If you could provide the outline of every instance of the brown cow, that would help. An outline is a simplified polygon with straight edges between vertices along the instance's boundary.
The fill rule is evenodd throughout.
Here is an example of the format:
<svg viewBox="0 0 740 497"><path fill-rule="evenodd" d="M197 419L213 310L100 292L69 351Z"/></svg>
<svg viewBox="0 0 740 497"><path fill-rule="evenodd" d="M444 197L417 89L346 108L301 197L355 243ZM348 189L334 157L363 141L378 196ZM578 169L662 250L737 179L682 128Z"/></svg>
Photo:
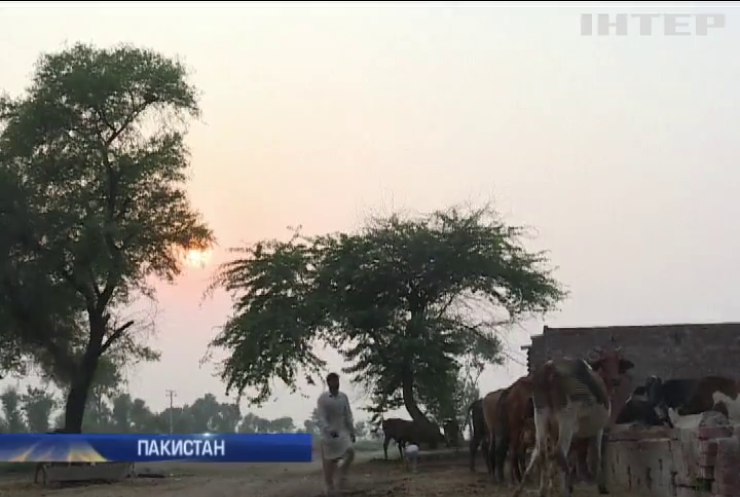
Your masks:
<svg viewBox="0 0 740 497"><path fill-rule="evenodd" d="M521 493L523 482L536 464L544 458L542 468L549 466L546 459L550 459L547 439L551 439L552 423L557 426L558 431L554 457L563 473L561 496L568 497L572 495L573 481L568 461L572 441L579 438L589 440L595 450L598 489L601 494L608 493L606 489L602 452L603 433L611 419L611 397L621 382L622 375L634 366L631 362L623 359L618 349L610 352L599 351L598 356L590 361L571 359L549 360L532 374L536 444L525 472L514 493L514 497ZM540 471L540 496L545 494L545 471Z"/></svg>
<svg viewBox="0 0 740 497"><path fill-rule="evenodd" d="M602 348L595 348L590 354L587 362L597 373L604 380L609 398L613 401L615 392L621 381L622 374L633 367L632 363L621 358L621 348L605 352ZM584 480L591 476L588 470L588 452L590 445L590 439L573 439L568 457L572 465L571 478L579 476ZM521 444L519 450L522 460L527 450L534 447L535 438L534 419L530 418L525 421ZM551 423L549 429L550 445L554 444L557 439L558 428L556 424ZM517 471L520 476L527 465L522 462ZM555 447L551 446L548 450L551 454ZM516 481L516 473L513 477Z"/></svg>
<svg viewBox="0 0 740 497"><path fill-rule="evenodd" d="M434 423L430 423L424 424L398 418L390 418L382 421L382 428L384 435L384 441L383 446L385 458L388 461L388 453L387 451L390 440L396 441L402 460L404 459L403 448L407 443L413 443L417 445L422 443L426 443L435 448L438 443L447 441L445 437Z"/></svg>
<svg viewBox="0 0 740 497"><path fill-rule="evenodd" d="M471 428L471 433L469 445L470 457L470 471L475 472L475 459L478 448L483 445L482 454L489 473L491 472L488 450L488 435L485 420L483 406L483 399L479 399L472 403L468 410L469 423Z"/></svg>
<svg viewBox="0 0 740 497"><path fill-rule="evenodd" d="M486 463L488 473L494 476L498 466L496 463L496 453L495 449L496 445L497 429L499 421L499 403L502 395L506 389L500 389L489 393L481 400L486 439L486 446L484 450L484 456ZM499 478L502 479L503 469L500 470Z"/></svg>
<svg viewBox="0 0 740 497"><path fill-rule="evenodd" d="M508 452L510 463L510 468L513 480L518 482L521 478L521 469L519 463L523 455L521 446L522 434L526 420L533 417L532 390L531 377L525 376L517 380L510 386L502 391L492 392L484 401L484 410L489 436L489 457L492 476L498 475L499 483L504 481L504 462Z"/></svg>
<svg viewBox="0 0 740 497"><path fill-rule="evenodd" d="M632 362L622 357L622 348L618 347L614 349L606 350L600 347L596 347L587 355L587 362L591 367L603 380L607 390L607 393L613 409L614 408L617 392L623 381L625 373L635 366ZM577 464L578 472L585 479L590 479L591 475L588 466L588 453L590 444L588 439L574 439L572 443L573 450Z"/></svg>

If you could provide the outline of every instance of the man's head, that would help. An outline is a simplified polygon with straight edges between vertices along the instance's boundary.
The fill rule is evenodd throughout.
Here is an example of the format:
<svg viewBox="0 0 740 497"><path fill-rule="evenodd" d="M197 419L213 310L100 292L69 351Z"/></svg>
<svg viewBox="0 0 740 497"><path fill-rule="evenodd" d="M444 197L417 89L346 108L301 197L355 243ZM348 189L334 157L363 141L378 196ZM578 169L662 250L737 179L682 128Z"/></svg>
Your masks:
<svg viewBox="0 0 740 497"><path fill-rule="evenodd" d="M339 377L337 373L332 372L327 375L326 380L327 385L331 394L335 395L339 390Z"/></svg>

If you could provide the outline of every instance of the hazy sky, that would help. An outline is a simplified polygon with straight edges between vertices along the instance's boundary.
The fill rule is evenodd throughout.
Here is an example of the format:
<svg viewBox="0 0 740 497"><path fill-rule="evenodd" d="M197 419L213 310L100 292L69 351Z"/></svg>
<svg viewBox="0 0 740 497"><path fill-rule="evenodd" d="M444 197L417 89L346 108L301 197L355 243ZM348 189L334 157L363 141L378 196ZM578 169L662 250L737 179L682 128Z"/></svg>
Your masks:
<svg viewBox="0 0 740 497"><path fill-rule="evenodd" d="M38 54L80 41L106 46L125 41L181 57L193 70L193 82L202 90L203 121L194 125L188 139L193 153L192 200L215 230L221 247L212 262L223 260L223 249L239 243L286 235L286 226L302 224L308 233L353 229L369 211L428 210L463 202L483 202L492 198L509 221L534 226L540 234L531 247L550 249L560 277L572 293L560 312L546 319L550 326L572 326L740 320L740 301L737 296L740 265L732 261L740 254L738 140L740 64L734 55L740 42L740 10L699 6L693 12L725 12L726 28L711 31L709 36L639 36L636 31L625 37L581 37L580 13L610 12L597 4L568 8L500 8L454 4L326 6L170 3L104 2L97 5L0 2L0 87L16 95L26 85ZM212 267L190 270L172 286L161 285L157 336L151 343L164 352L160 363L140 367L130 374L131 390L158 410L166 405L165 389L176 389L178 403L191 402L205 392L224 393L211 365L199 366L207 345L228 315L230 301L224 294L200 304ZM313 408L318 388L308 388L309 400L279 390L280 398L256 412L272 417L289 413L300 423ZM482 391L492 390L520 376L525 369L513 362L485 373ZM525 359L518 347L541 330L542 322L534 322L508 338L514 359ZM647 12L690 12L692 7L658 7ZM617 7L612 12L638 12L635 8ZM355 391L351 398L360 406L363 397Z"/></svg>

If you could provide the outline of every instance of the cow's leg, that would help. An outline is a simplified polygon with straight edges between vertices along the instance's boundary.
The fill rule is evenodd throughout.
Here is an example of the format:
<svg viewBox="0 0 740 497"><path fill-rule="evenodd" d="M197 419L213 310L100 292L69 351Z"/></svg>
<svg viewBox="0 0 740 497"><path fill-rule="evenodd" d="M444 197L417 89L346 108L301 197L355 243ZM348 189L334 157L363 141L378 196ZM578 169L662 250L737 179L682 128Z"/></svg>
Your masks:
<svg viewBox="0 0 740 497"><path fill-rule="evenodd" d="M403 452L403 448L405 444L405 441L403 441L399 440L398 442L397 440L397 444L399 451L400 456L402 461L406 460Z"/></svg>
<svg viewBox="0 0 740 497"><path fill-rule="evenodd" d="M496 449L491 462L492 468L495 467L498 481L501 485L505 482L504 469L505 463L510 447L511 436L507 425L502 432L498 434L495 440Z"/></svg>
<svg viewBox="0 0 740 497"><path fill-rule="evenodd" d="M488 465L490 469L489 473L493 481L495 482L496 471L497 457L498 447L497 443L500 443L500 437L496 437L493 433L489 433L488 438L488 444L486 450L488 454Z"/></svg>
<svg viewBox="0 0 740 497"><path fill-rule="evenodd" d="M488 475L493 473L493 469L491 463L489 443L489 437L485 435L480 442L480 446L486 466L487 471Z"/></svg>
<svg viewBox="0 0 740 497"><path fill-rule="evenodd" d="M513 433L511 437L509 460L510 464L510 468L513 484L517 484L523 480L523 477L520 465L521 457L521 433Z"/></svg>
<svg viewBox="0 0 740 497"><path fill-rule="evenodd" d="M505 481L504 472L504 468L507 455L511 447L512 433L514 431L515 423L509 421L508 415L505 419L499 419L494 437L496 450L492 454L491 464L497 474L498 482L502 485Z"/></svg>
<svg viewBox="0 0 740 497"><path fill-rule="evenodd" d="M388 446L390 441L390 437L387 435L386 434L384 440L383 445L384 455L386 462L388 459Z"/></svg>
<svg viewBox="0 0 740 497"><path fill-rule="evenodd" d="M480 444L480 439L473 434L471 437L469 445L470 457L470 471L475 473L475 458L479 444Z"/></svg>
<svg viewBox="0 0 740 497"><path fill-rule="evenodd" d="M540 411L535 408L534 418L536 434L535 444L530 461L521 480L516 486L512 497L518 497L522 490L525 482L536 463L542 466L540 472L540 484L539 493L540 497L545 497L546 489L544 484L545 480L545 474L544 467L541 462L542 458L547 456L547 435L548 419L550 415L550 409L543 409Z"/></svg>
<svg viewBox="0 0 740 497"><path fill-rule="evenodd" d="M589 452L589 446L590 444L583 440L579 440L572 443L572 464L569 460L569 464L573 465L572 472L576 481L588 482L592 482L592 475L589 466L588 458Z"/></svg>
<svg viewBox="0 0 740 497"><path fill-rule="evenodd" d="M599 492L602 495L609 493L606 484L606 472L604 467L605 461L603 450L604 446L603 443L604 433L603 429L597 433L595 443L596 472L596 476Z"/></svg>
<svg viewBox="0 0 740 497"><path fill-rule="evenodd" d="M573 490L573 483L568 461L568 455L575 430L575 426L574 412L567 412L557 417L558 425L558 440L555 449L555 459L562 473L561 490L561 497L571 497Z"/></svg>

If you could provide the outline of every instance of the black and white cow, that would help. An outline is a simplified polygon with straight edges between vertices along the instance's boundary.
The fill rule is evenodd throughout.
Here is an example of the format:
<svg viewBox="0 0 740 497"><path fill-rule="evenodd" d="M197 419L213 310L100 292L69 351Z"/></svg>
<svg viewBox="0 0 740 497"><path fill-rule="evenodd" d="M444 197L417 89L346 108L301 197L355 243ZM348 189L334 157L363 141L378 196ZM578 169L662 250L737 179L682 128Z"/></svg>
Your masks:
<svg viewBox="0 0 740 497"><path fill-rule="evenodd" d="M648 398L648 404L654 407L660 413L660 417L667 421L670 426L686 428L698 425L703 413L710 411L717 411L725 413L730 422L734 424L740 423L740 385L736 380L717 376L711 376L695 379L672 379L664 381L655 375L647 379L645 387Z"/></svg>
<svg viewBox="0 0 740 497"><path fill-rule="evenodd" d="M647 386L639 386L632 393L621 410L615 421L616 424L625 424L638 423L649 426L659 426L670 425L669 419L661 418L656 411L656 406L648 398Z"/></svg>

